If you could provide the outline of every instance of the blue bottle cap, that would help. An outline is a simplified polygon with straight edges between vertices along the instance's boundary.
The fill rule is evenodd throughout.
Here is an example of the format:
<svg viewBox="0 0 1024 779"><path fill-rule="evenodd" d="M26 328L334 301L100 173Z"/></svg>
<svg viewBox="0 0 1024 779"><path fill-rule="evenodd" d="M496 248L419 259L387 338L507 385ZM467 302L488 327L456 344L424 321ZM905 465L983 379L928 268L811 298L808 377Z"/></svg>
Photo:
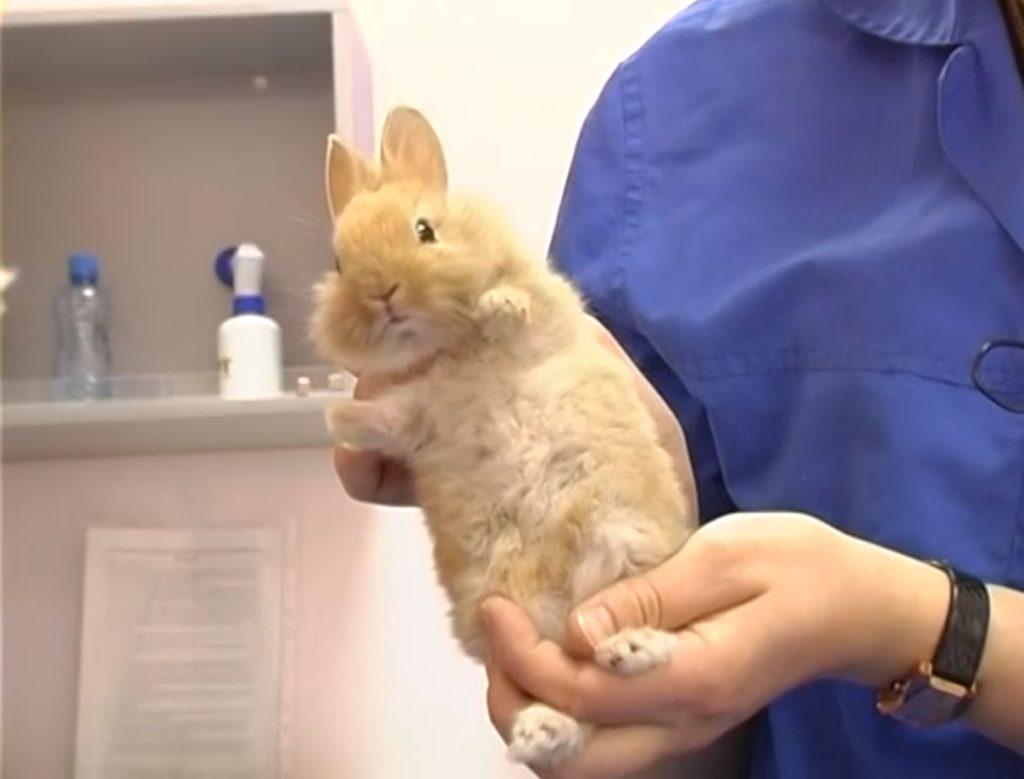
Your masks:
<svg viewBox="0 0 1024 779"><path fill-rule="evenodd" d="M71 255L68 260L68 273L71 283L75 285L95 284L98 280L99 274L99 262L97 256L91 253L79 252Z"/></svg>

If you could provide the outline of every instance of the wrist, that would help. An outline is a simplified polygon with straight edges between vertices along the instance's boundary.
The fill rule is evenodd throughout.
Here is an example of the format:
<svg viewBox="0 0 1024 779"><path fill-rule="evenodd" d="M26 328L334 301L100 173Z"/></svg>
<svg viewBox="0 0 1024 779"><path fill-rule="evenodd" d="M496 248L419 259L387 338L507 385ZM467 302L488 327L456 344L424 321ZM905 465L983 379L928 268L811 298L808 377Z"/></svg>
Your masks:
<svg viewBox="0 0 1024 779"><path fill-rule="evenodd" d="M938 644L948 612L950 587L948 578L943 571L925 562L861 541L853 541L857 548L852 552L853 574L857 580L854 612L858 618L853 629L855 650L847 674L856 681L876 689L905 676L922 662L931 660Z"/></svg>

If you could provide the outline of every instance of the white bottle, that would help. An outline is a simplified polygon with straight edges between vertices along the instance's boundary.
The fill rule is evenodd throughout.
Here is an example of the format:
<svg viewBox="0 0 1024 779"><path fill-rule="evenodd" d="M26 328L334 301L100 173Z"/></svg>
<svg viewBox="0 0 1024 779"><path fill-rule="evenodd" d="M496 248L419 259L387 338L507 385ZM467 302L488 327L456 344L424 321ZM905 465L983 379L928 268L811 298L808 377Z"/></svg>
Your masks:
<svg viewBox="0 0 1024 779"><path fill-rule="evenodd" d="M253 244L243 243L237 247L230 259L230 275L233 279L233 316L222 323L218 332L218 355L221 397L228 399L262 398L280 395L282 390L281 330L277 323L265 315L265 304L261 290L262 269L265 258L261 250Z"/></svg>

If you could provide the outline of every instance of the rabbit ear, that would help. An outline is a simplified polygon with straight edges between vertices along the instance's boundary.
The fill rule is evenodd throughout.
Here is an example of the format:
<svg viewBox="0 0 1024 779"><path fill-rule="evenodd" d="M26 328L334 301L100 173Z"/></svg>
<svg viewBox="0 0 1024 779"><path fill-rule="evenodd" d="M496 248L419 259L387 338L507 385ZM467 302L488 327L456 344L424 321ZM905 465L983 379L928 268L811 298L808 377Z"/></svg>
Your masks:
<svg viewBox="0 0 1024 779"><path fill-rule="evenodd" d="M346 146L337 136L332 134L328 139L325 168L326 189L328 205L332 219L336 220L354 196L364 190L373 187L375 176L369 164L357 151Z"/></svg>
<svg viewBox="0 0 1024 779"><path fill-rule="evenodd" d="M443 191L447 189L447 173L444 155L439 139L424 116L412 108L400 107L391 111L386 120L382 134L381 155L383 178L389 181L404 181L422 184L427 187Z"/></svg>

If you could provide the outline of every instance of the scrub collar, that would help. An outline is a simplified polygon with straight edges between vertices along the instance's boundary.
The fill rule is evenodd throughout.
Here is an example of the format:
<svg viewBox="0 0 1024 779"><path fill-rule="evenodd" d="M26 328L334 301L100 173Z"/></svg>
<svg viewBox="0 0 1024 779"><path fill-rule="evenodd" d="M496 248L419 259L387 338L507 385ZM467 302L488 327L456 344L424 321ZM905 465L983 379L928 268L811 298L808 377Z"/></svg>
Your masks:
<svg viewBox="0 0 1024 779"><path fill-rule="evenodd" d="M922 45L950 45L964 42L970 35L974 13L979 5L997 0L820 0L843 20L869 34L898 43Z"/></svg>
<svg viewBox="0 0 1024 779"><path fill-rule="evenodd" d="M939 135L950 162L1024 253L1024 148L1024 94L1003 13L997 0L818 0L846 23L874 37L902 44L947 47L949 51L937 85Z"/></svg>

